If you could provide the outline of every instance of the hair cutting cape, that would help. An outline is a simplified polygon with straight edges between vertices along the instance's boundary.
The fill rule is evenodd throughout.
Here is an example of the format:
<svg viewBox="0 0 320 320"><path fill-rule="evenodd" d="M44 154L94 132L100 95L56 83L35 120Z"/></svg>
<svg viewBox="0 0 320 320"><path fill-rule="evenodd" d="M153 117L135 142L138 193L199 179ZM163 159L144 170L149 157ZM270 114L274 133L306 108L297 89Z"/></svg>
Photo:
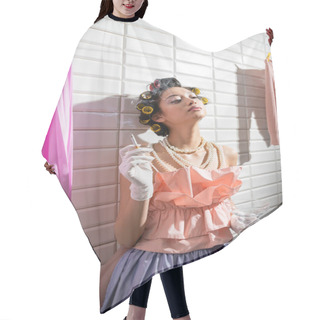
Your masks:
<svg viewBox="0 0 320 320"><path fill-rule="evenodd" d="M218 52L210 52L199 49L175 36L152 25L141 19L134 21L120 21L106 16L87 30L79 42L43 146L42 155L54 166L57 178L75 208L84 231L94 251L101 263L100 292L100 312L105 313L129 297L135 289L157 274L208 256L225 247L245 229L275 211L282 203L280 156L273 69L267 33L259 33ZM214 184L221 191L226 184L241 181L230 194L235 205L234 213L242 219L243 228L236 232L230 228L229 236L214 246L193 247L188 241L181 251L166 251L167 247L152 251L124 247L117 242L114 233L114 224L117 218L119 202L119 149L131 143L130 133L134 133L140 143L153 143L162 138L138 121L139 111L135 108L138 97L154 79L175 77L185 86L198 87L201 91L201 95L208 98L207 116L199 122L201 134L206 140L235 149L239 153L238 163L242 170L239 179L240 167L236 166L231 170L232 176L223 177L220 184ZM210 201L209 192L202 201ZM209 176L210 183L215 181L214 176ZM217 179L223 174L217 170ZM198 171L194 168L193 175Z"/></svg>

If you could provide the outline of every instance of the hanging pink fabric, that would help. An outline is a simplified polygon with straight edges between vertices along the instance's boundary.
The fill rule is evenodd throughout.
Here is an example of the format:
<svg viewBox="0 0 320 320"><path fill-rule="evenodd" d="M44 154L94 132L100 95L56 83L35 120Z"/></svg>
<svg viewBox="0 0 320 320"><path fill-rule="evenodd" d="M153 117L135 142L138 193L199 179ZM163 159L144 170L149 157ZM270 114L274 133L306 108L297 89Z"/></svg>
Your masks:
<svg viewBox="0 0 320 320"><path fill-rule="evenodd" d="M45 140L42 150L42 154L49 164L53 164L55 172L59 180L61 185L71 201L72 181L73 146L73 135L72 106L72 78L71 74L72 66L70 66L66 81L64 86L47 134Z"/></svg>
<svg viewBox="0 0 320 320"><path fill-rule="evenodd" d="M277 116L277 111L276 96L274 76L273 65L271 59L265 59L265 97L266 113L268 129L271 141L271 145L279 145L278 123Z"/></svg>

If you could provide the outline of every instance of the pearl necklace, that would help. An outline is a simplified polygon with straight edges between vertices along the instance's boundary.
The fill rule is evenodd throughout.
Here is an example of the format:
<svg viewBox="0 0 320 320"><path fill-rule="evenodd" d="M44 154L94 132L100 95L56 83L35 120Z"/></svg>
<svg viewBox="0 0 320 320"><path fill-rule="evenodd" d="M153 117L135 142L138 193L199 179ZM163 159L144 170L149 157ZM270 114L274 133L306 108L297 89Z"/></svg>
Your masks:
<svg viewBox="0 0 320 320"><path fill-rule="evenodd" d="M163 141L160 141L160 143L165 149L174 161L183 167L194 166L192 163L187 160L183 158L177 153L169 148ZM203 169L210 165L213 161L215 156L214 149L215 147L217 151L217 153L219 152L217 147L213 144L206 141L205 140L205 145L207 148L208 153L208 157L206 161L198 167ZM218 169L220 166L220 160L218 156Z"/></svg>
<svg viewBox="0 0 320 320"><path fill-rule="evenodd" d="M205 139L202 137L201 136L201 141L198 147L197 147L193 149L180 149L170 144L168 140L168 136L166 136L163 140L166 145L172 150L178 153L183 153L188 154L193 153L201 149L206 143Z"/></svg>

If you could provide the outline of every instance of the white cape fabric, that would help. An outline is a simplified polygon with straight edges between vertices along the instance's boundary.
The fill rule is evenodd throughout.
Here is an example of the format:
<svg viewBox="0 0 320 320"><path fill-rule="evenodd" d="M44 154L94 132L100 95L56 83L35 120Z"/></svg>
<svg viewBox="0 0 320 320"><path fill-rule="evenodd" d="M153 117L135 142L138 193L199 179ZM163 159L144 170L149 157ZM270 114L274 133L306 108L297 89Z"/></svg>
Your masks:
<svg viewBox="0 0 320 320"><path fill-rule="evenodd" d="M279 142L273 69L267 33L259 33L218 52L208 52L197 48L175 36L140 19L132 22L118 21L106 16L88 29L79 42L64 86L42 149L42 155L54 166L59 182L75 208L84 231L94 251L101 263L100 294L100 312L105 313L129 297L135 289L149 280L156 274L203 258L224 248L230 241L208 248L202 248L181 253L165 253L126 248L117 243L114 233L114 224L117 217L119 201L119 149L131 143L130 134L134 133L140 142L155 143L161 138L138 121L139 111L135 108L138 97L155 79L173 77L177 78L183 86L198 87L201 91L201 95L208 98L207 115L200 123L201 135L207 140L234 148L239 154L238 162L242 167L241 176L242 184L240 190L232 198L238 213L245 221L249 221L241 231L273 212L282 204L282 191ZM233 232L233 240L241 233Z"/></svg>

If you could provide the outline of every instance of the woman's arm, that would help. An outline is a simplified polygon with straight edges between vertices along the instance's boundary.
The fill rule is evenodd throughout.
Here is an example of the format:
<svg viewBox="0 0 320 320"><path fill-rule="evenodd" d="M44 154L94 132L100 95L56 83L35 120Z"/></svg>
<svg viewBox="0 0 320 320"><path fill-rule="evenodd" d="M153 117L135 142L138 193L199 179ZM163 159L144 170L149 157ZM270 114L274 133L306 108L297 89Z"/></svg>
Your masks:
<svg viewBox="0 0 320 320"><path fill-rule="evenodd" d="M226 161L229 167L230 166L235 166L237 165L238 157L238 153L232 148L227 146L223 146L223 149Z"/></svg>
<svg viewBox="0 0 320 320"><path fill-rule="evenodd" d="M133 200L130 196L130 189L129 189L131 182L127 179L120 173L120 205L118 215L115 224L114 229L116 238L118 243L126 247L133 247L140 237L144 231L148 213L149 203L149 199L143 201L139 201Z"/></svg>

